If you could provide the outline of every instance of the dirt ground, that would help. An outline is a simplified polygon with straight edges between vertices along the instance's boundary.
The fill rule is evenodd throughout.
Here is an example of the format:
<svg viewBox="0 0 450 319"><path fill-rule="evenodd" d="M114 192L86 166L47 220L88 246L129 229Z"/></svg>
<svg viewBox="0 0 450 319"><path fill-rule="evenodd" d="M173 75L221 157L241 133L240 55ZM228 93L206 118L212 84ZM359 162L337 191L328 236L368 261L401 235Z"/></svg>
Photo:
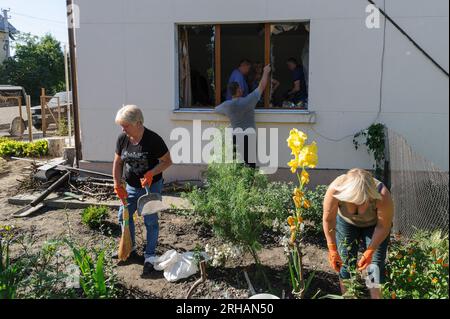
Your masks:
<svg viewBox="0 0 450 319"><path fill-rule="evenodd" d="M68 233L80 240L88 240L92 242L111 239L118 242L120 235L120 228L117 223L117 213L112 210L106 223L107 234L92 230L81 223L80 210L58 210L46 208L29 218L19 219L13 218L9 215L21 207L9 205L8 198L18 194L19 179L29 174L30 162L7 161L0 168L0 205L3 209L0 213L0 224L13 225L22 233L33 232L42 242ZM199 278L199 274L175 283L169 283L164 277L162 272L154 272L149 278L142 278L143 254L145 228L142 221L138 220L136 233L139 258L122 263L118 263L116 269L120 283L124 291L123 296L129 298L185 298L188 291L194 282ZM238 265L231 261L223 268L207 268L208 280L197 289L192 298L248 299L249 293L243 270L246 269L257 292L266 292L264 281L257 278L255 268L250 257L243 257L243 261ZM160 255L173 248L179 252L192 251L198 245L204 248L207 243L219 244L211 235L211 231L194 222L191 216L168 211L161 214L159 243L156 254ZM259 253L265 272L271 283L271 292L281 297L284 293L287 298L291 297L287 261L283 251L273 233L266 233L263 249ZM315 270L315 276L308 294L313 295L320 289L320 295L338 293L338 277L329 267L327 261L327 252L320 240L318 244L312 243L306 245L304 261L307 275Z"/></svg>

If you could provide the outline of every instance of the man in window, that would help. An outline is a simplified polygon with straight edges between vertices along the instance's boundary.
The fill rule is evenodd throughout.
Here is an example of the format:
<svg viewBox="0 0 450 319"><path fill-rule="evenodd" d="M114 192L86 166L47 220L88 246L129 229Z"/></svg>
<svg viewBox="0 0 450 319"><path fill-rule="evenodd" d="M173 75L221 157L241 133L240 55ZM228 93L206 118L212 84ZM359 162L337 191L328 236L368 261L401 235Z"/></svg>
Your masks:
<svg viewBox="0 0 450 319"><path fill-rule="evenodd" d="M306 82L304 73L303 68L299 64L295 58L289 58L287 62L287 68L291 71L292 75L293 85L292 89L288 91L285 97L287 101L288 101L294 104L294 106L303 106L307 99L307 95Z"/></svg>
<svg viewBox="0 0 450 319"><path fill-rule="evenodd" d="M243 59L240 63L238 68L233 71L229 79L228 84L230 84L234 82L238 83L242 92L242 97L246 97L249 93L249 88L246 77L247 77L251 69L251 62L247 59ZM233 98L231 93L229 89L227 91L226 100L230 100Z"/></svg>
<svg viewBox="0 0 450 319"><path fill-rule="evenodd" d="M256 158L252 155L256 155L256 134L255 111L256 106L268 84L271 70L270 64L264 67L262 78L257 88L251 93L244 97L244 93L238 82L232 82L228 85L228 89L232 95L232 99L225 102L215 108L216 112L227 116L230 120L233 131L233 142L235 148L237 144L242 147L242 141L244 147L237 148L240 150L244 149L244 160L248 167L256 168Z"/></svg>

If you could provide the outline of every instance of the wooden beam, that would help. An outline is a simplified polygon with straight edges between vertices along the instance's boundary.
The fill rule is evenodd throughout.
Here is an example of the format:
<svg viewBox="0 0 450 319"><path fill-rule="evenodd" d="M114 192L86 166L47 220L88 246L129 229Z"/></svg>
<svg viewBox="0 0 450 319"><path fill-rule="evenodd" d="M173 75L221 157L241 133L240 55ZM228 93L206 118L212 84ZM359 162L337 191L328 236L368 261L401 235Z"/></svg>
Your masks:
<svg viewBox="0 0 450 319"><path fill-rule="evenodd" d="M271 24L266 22L265 27L265 58L264 56L265 61L265 65L267 65L271 63ZM271 79L270 77L266 90L264 94L264 107L266 108L270 108L271 87Z"/></svg>
<svg viewBox="0 0 450 319"><path fill-rule="evenodd" d="M222 86L221 79L222 75L221 60L222 56L221 51L221 25L217 24L215 27L215 80L215 101L216 105L222 104L221 103L222 97L221 90Z"/></svg>
<svg viewBox="0 0 450 319"><path fill-rule="evenodd" d="M19 114L20 120L20 131L22 136L23 133L21 132L23 132L25 128L23 126L23 120L22 103L22 99L20 96L18 99Z"/></svg>
<svg viewBox="0 0 450 319"><path fill-rule="evenodd" d="M43 135L44 138L46 135L46 127L47 123L46 122L46 102L45 97L46 95L45 88L41 88L41 123Z"/></svg>
<svg viewBox="0 0 450 319"><path fill-rule="evenodd" d="M30 95L27 95L26 98L26 107L28 122L28 126L29 142L31 142L33 141L32 128L32 123L31 106L31 99Z"/></svg>

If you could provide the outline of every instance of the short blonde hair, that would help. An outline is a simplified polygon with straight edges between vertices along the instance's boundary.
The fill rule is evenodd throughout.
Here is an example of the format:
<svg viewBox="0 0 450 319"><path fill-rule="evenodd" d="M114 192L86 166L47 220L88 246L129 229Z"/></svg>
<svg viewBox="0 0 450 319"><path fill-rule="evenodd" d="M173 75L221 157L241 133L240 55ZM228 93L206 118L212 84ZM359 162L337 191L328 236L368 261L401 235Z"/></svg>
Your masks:
<svg viewBox="0 0 450 319"><path fill-rule="evenodd" d="M351 169L347 174L343 176L339 183L335 187L336 192L333 196L340 201L352 203L357 205L361 205L370 200L377 200L381 199L381 195L378 191L377 186L373 177L372 174L365 170L361 169Z"/></svg>
<svg viewBox="0 0 450 319"><path fill-rule="evenodd" d="M115 122L118 124L125 123L135 125L138 123L144 124L144 119L142 111L135 105L126 105L121 108L118 112L116 116Z"/></svg>

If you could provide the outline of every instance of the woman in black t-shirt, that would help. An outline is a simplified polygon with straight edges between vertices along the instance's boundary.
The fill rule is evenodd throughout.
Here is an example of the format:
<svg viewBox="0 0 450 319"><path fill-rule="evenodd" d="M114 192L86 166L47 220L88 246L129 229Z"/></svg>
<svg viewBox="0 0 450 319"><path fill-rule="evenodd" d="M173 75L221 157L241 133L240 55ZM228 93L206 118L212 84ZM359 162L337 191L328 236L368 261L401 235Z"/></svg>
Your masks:
<svg viewBox="0 0 450 319"><path fill-rule="evenodd" d="M115 192L121 200L128 199L128 207L130 216L129 223L133 246L133 254L136 254L135 228L133 217L137 207L137 202L140 197L146 194L145 186L150 186L151 193L161 193L163 184L162 173L172 165L170 153L163 139L156 133L144 127L144 120L142 112L137 106L129 105L122 108L118 113L116 117L116 123L122 127L123 132L118 138L117 142L113 167L114 187ZM146 237L147 241L144 266L143 275L147 275L154 269L149 259L155 256L155 251L157 244L159 231L158 214L144 216L144 221L147 233ZM119 211L119 221L122 225L123 219L123 206ZM122 177L126 183L126 188L122 183Z"/></svg>

